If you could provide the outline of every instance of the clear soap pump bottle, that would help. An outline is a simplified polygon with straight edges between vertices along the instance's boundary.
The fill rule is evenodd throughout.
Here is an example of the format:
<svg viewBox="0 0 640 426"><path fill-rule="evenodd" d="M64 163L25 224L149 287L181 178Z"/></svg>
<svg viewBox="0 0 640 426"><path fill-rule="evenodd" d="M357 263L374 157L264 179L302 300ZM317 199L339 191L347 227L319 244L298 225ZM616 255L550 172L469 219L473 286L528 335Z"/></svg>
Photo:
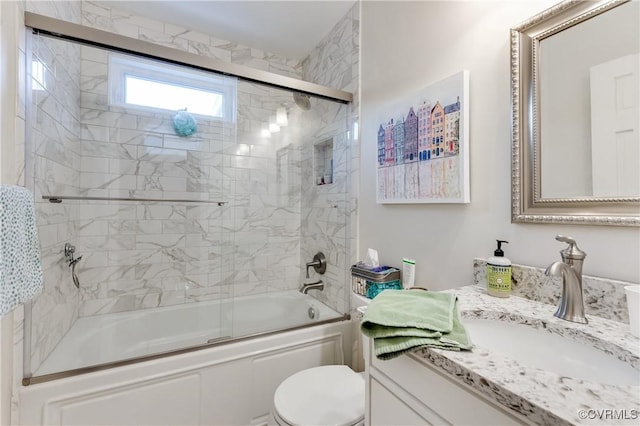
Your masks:
<svg viewBox="0 0 640 426"><path fill-rule="evenodd" d="M487 291L489 295L497 297L509 297L511 293L511 281L512 269L511 262L508 258L504 257L504 252L501 248L502 243L508 243L507 241L501 240L497 240L497 248L494 252L494 256L487 259L486 271L487 281Z"/></svg>

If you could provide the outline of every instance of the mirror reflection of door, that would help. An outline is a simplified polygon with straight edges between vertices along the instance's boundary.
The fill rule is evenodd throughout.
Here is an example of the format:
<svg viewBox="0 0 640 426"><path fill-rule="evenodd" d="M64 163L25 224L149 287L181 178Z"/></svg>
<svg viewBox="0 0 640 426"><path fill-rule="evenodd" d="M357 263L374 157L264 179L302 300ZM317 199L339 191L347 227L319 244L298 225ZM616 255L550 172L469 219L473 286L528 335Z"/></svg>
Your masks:
<svg viewBox="0 0 640 426"><path fill-rule="evenodd" d="M593 99L591 69L606 63L615 64L617 60L628 56L635 57L635 67L640 49L640 1L629 1L540 39L538 64L539 102L539 173L541 198L546 199L640 196L640 191L627 188L608 193L605 188L610 188L610 180L624 179L625 173L637 172L640 167L638 156L622 150L612 150L629 161L635 158L635 167L623 167L612 160L603 159L598 147L592 148L592 144L604 144L601 150L611 154L613 143L595 136L591 120L605 124L607 115L613 119L612 112L603 111L606 105L613 105L613 97L606 101ZM630 91L634 77L628 76L629 70L618 70L619 65L612 65L617 69L608 77L609 83L602 82L596 84L610 87L603 96L610 96L617 90L620 94L617 101L627 108L632 97L637 99L637 73L635 79L635 92ZM617 131L617 143L632 147L631 138L637 142L638 134ZM638 177L633 175L628 179L638 186ZM599 176L607 175L604 182L599 182ZM591 112L592 105L598 108L597 112ZM604 171L593 170L594 165ZM610 176L614 171L621 176ZM630 62L634 62L634 58L626 58Z"/></svg>
<svg viewBox="0 0 640 426"><path fill-rule="evenodd" d="M597 197L626 196L636 196L640 195L640 79L639 67L640 55L629 55L594 66L590 69L591 109L591 120L593 196Z"/></svg>

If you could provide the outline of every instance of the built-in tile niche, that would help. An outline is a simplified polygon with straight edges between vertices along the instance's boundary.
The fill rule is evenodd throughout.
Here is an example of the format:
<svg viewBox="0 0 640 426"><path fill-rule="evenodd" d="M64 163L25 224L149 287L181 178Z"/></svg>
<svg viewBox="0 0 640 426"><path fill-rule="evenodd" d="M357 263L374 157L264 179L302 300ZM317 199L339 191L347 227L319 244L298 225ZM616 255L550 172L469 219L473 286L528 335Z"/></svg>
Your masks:
<svg viewBox="0 0 640 426"><path fill-rule="evenodd" d="M314 177L316 185L325 185L333 183L333 138L321 142L314 145Z"/></svg>

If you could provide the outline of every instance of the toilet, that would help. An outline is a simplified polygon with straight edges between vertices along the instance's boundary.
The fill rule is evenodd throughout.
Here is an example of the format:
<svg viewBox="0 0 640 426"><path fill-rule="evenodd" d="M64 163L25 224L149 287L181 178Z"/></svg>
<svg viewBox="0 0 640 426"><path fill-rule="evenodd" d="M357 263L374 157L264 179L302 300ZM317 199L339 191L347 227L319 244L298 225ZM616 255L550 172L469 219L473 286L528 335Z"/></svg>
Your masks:
<svg viewBox="0 0 640 426"><path fill-rule="evenodd" d="M290 376L279 385L274 394L272 413L273 419L277 425L284 426L313 425L359 426L364 424L365 398L365 382L363 377L346 366L340 365L327 365L303 370Z"/></svg>
<svg viewBox="0 0 640 426"><path fill-rule="evenodd" d="M279 385L274 394L272 410L272 421L279 426L317 425L358 426L364 425L365 399L365 382L363 373L357 373L347 366L341 365L327 365L307 369L296 373L287 378ZM356 309L368 305L369 300L351 292L351 308Z"/></svg>

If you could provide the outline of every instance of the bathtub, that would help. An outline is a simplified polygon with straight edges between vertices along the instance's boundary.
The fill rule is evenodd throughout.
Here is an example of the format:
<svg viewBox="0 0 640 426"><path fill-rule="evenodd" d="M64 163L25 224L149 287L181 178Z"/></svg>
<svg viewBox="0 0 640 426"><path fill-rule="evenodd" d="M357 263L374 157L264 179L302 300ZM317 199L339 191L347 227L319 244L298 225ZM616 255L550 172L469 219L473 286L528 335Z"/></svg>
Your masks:
<svg viewBox="0 0 640 426"><path fill-rule="evenodd" d="M295 291L245 297L230 301L213 301L79 319L25 387L20 387L18 401L18 424L64 425L83 424L267 424L274 390L286 377L302 369L331 364L350 364L355 323L309 296Z"/></svg>
<svg viewBox="0 0 640 426"><path fill-rule="evenodd" d="M288 329L341 318L340 314L308 295L293 291L284 291L236 298L201 302L126 312L79 318L69 331L32 376L39 377L61 372L69 372L91 366L102 366L123 361L130 361L156 354L162 354L186 348L192 348L273 331Z"/></svg>

